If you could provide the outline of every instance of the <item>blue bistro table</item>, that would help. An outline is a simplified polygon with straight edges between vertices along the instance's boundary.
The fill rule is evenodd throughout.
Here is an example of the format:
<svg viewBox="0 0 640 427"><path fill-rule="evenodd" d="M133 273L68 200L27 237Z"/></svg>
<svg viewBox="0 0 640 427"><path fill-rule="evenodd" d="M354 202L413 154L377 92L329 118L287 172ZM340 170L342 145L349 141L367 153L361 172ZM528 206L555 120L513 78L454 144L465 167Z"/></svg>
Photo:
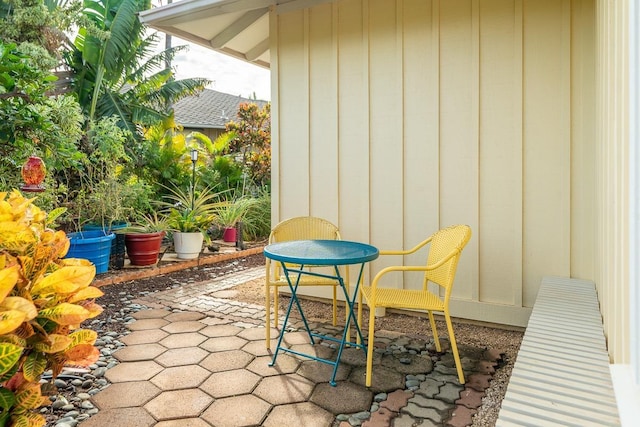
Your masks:
<svg viewBox="0 0 640 427"><path fill-rule="evenodd" d="M272 260L280 261L291 292L291 298L288 305L285 318L274 355L269 366L273 366L280 351L291 353L335 366L330 381L331 386L336 386L335 377L343 349L348 338L350 324L352 319L358 335L358 344L350 344L364 349L366 354L363 337L354 312L354 305L366 263L376 259L379 255L378 249L368 244L341 240L299 240L270 244L264 248L264 255ZM348 311L347 319L341 340L336 338L311 332L297 296L297 289L302 275L309 275L326 278L335 279L343 290ZM312 344L315 344L314 337L332 341L339 343L338 353L336 360L323 359L312 355L303 353L281 346L289 317L294 303L298 309ZM339 266L352 265L360 264L358 278L353 295L349 295L348 289L339 271ZM326 266L334 268L334 275L326 274L304 270L307 266Z"/></svg>

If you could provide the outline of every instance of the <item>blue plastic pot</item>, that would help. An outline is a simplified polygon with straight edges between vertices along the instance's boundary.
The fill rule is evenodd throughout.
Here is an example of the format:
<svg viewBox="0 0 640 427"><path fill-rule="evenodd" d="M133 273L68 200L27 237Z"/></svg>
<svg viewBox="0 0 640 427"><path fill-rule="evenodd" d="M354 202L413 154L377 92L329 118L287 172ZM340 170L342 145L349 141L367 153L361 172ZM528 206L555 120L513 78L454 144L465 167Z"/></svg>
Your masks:
<svg viewBox="0 0 640 427"><path fill-rule="evenodd" d="M108 271L111 248L111 241L116 238L114 233L106 233L102 230L86 231L67 234L70 240L70 248L65 258L76 258L87 259L95 265L97 274L104 273Z"/></svg>

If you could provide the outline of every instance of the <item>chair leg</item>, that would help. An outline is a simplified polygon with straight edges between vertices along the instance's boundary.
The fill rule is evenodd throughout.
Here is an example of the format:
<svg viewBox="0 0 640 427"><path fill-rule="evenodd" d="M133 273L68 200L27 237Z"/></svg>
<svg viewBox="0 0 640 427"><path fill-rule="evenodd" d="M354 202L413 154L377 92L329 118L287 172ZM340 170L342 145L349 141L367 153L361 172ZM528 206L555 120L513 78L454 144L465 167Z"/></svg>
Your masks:
<svg viewBox="0 0 640 427"><path fill-rule="evenodd" d="M450 317L448 310L444 312L447 325L452 350L454 357L455 362L460 384L465 384L465 380L461 362L459 355L454 333Z"/></svg>
<svg viewBox="0 0 640 427"><path fill-rule="evenodd" d="M366 386L370 388L372 381L372 368L374 345L375 317L375 306L369 305L370 314L369 325L369 330L367 340L367 353L366 376Z"/></svg>
<svg viewBox="0 0 640 427"><path fill-rule="evenodd" d="M279 317L279 288L277 285L273 287L274 296L273 300L274 310L274 327L278 329Z"/></svg>
<svg viewBox="0 0 640 427"><path fill-rule="evenodd" d="M437 352L441 352L441 347L434 317L432 311L428 310L428 315L432 331L433 334Z"/></svg>
<svg viewBox="0 0 640 427"><path fill-rule="evenodd" d="M270 299L270 295L271 291L268 283L265 283L265 313L266 311L265 318L266 316L265 323L265 328L266 348L270 350L270 332L271 326L270 321L271 323L270 316L270 308L271 304Z"/></svg>
<svg viewBox="0 0 640 427"><path fill-rule="evenodd" d="M333 326L336 326L337 324L337 291L336 286L333 286Z"/></svg>

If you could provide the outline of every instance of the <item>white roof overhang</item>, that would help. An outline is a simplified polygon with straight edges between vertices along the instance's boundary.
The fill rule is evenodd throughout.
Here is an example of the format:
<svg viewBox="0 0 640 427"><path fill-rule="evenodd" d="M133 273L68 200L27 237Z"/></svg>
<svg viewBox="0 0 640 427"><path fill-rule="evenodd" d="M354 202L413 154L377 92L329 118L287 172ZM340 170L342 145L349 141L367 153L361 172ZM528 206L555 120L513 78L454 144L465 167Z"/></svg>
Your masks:
<svg viewBox="0 0 640 427"><path fill-rule="evenodd" d="M146 25L157 30L266 68L270 68L269 33L269 11L273 9L277 14L309 7L332 0L183 0L165 6L144 11L140 15L140 20Z"/></svg>

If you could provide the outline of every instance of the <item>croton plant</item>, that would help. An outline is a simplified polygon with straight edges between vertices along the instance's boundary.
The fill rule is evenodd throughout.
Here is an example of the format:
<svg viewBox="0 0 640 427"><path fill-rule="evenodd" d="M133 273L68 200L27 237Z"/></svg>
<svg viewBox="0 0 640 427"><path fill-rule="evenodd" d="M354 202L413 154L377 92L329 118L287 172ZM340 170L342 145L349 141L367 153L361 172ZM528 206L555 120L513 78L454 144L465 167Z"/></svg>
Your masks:
<svg viewBox="0 0 640 427"><path fill-rule="evenodd" d="M43 426L47 421L34 410L51 402L45 395L56 391L51 382L40 382L44 372L51 373L52 381L62 370L65 365L87 366L97 361L100 352L94 345L97 335L95 331L79 328L82 322L99 314L103 310L94 300L103 294L99 289L90 285L95 275L95 267L85 259L62 259L71 245L65 233L48 227L61 212L53 211L48 215L33 204L33 199L24 198L18 190L9 193L0 192L0 427L8 426L29 427Z"/></svg>

